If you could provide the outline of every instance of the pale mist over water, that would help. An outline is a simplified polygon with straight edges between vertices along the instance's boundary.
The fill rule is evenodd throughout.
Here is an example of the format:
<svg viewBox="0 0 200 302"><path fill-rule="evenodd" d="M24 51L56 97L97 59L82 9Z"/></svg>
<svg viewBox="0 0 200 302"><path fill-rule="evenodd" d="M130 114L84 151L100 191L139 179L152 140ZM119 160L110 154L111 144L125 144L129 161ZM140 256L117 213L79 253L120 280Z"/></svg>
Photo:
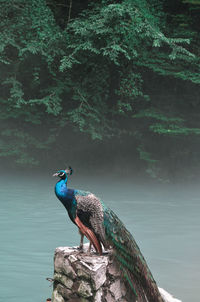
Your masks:
<svg viewBox="0 0 200 302"><path fill-rule="evenodd" d="M73 175L69 183L69 187L91 191L102 198L102 200L114 210L135 238L148 264L159 287L162 287L184 302L199 302L200 262L199 258L200 252L200 242L199 238L200 230L200 189L193 185L180 185L144 184L109 176L101 178L94 174L87 178L80 176ZM45 279L53 276L53 257L55 248L59 246L76 245L80 242L76 226L71 223L64 208L54 195L54 185L57 180L48 175L23 176L18 174L1 178L0 193L0 223L1 237L0 260L0 301L13 302L33 302L44 301L51 296L52 288Z"/></svg>

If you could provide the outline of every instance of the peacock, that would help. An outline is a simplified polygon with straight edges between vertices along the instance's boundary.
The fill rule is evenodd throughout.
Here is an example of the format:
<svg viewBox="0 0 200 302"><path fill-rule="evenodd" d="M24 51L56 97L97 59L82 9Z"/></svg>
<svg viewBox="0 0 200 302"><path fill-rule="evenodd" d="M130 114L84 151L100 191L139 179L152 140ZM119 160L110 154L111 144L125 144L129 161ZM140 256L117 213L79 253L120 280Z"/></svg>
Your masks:
<svg viewBox="0 0 200 302"><path fill-rule="evenodd" d="M53 175L60 178L55 186L55 193L57 197L65 207L72 222L77 225L81 236L79 249L83 248L83 237L86 236L90 242L90 247L92 244L98 254L102 255L102 244L105 250L112 247L113 255L119 266L123 276L126 280L135 297L133 300L139 302L164 302L161 296L155 281L140 250L133 237L113 211L109 208L97 197L92 193L85 191L67 188L67 183L69 175L71 175L73 171L71 167L64 170L60 170Z"/></svg>

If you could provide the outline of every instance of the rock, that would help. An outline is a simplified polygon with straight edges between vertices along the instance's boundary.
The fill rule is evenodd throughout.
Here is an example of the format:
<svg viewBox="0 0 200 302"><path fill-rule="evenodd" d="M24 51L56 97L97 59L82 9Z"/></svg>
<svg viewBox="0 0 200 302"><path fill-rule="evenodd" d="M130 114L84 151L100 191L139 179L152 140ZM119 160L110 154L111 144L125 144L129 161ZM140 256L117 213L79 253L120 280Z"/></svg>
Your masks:
<svg viewBox="0 0 200 302"><path fill-rule="evenodd" d="M71 263L75 262L76 260L77 262L77 258L73 255L70 255L69 258L68 258Z"/></svg>
<svg viewBox="0 0 200 302"><path fill-rule="evenodd" d="M94 297L94 302L101 302L102 301L103 291L102 289L99 289L96 293Z"/></svg>
<svg viewBox="0 0 200 302"><path fill-rule="evenodd" d="M162 288L158 288L161 294L161 295L165 302L183 302L180 300L175 298L169 293Z"/></svg>
<svg viewBox="0 0 200 302"><path fill-rule="evenodd" d="M109 252L101 256L98 255L94 252L89 255L81 252L75 247L60 247L55 250L54 265L54 286L52 298L52 302L115 302L123 297L125 302L132 301L125 296L126 294L125 285L122 280L120 283L120 272L113 262L112 253ZM88 250L88 245L84 245L84 250Z"/></svg>
<svg viewBox="0 0 200 302"><path fill-rule="evenodd" d="M108 273L113 276L116 277L120 277L120 271L119 270L114 263L111 263L110 267L109 265Z"/></svg>
<svg viewBox="0 0 200 302"><path fill-rule="evenodd" d="M125 297L127 293L126 287L124 283L125 282L120 281L120 287L122 295L122 297Z"/></svg>
<svg viewBox="0 0 200 302"><path fill-rule="evenodd" d="M121 288L120 280L119 280L115 281L115 282L111 284L110 289L111 294L115 297L115 301L116 301L120 298L122 297L122 293Z"/></svg>
<svg viewBox="0 0 200 302"><path fill-rule="evenodd" d="M76 278L76 274L74 270L68 260L64 257L64 253L57 252L57 249L55 253L54 264L54 271L58 273L63 273L73 279Z"/></svg>
<svg viewBox="0 0 200 302"><path fill-rule="evenodd" d="M69 299L71 295L71 291L72 290L68 289L60 284L58 284L57 287L57 292L65 299Z"/></svg>
<svg viewBox="0 0 200 302"><path fill-rule="evenodd" d="M85 252L88 248L88 245L84 245L84 254L75 247L60 247L56 249L54 260L54 285L52 297L52 302L136 302L137 298L133 294L127 287L127 284L120 277L120 271L113 259L112 255L112 251L110 251L106 254L100 256L93 252L89 255ZM174 298L168 293L161 288L158 288L165 302L182 302L179 300Z"/></svg>
<svg viewBox="0 0 200 302"><path fill-rule="evenodd" d="M97 290L105 283L106 279L106 273L107 263L108 263L105 258L104 261L106 262L102 263L96 263L96 264L93 269L92 272L91 276L94 289Z"/></svg>
<svg viewBox="0 0 200 302"><path fill-rule="evenodd" d="M64 285L66 288L71 289L73 285L73 281L71 279L66 276L61 274L55 273L54 276L54 280Z"/></svg>
<svg viewBox="0 0 200 302"><path fill-rule="evenodd" d="M80 267L77 271L77 273L78 277L88 280L90 280L90 275L86 272Z"/></svg>
<svg viewBox="0 0 200 302"><path fill-rule="evenodd" d="M85 256L84 259L80 260L80 261L77 267L78 267L78 271L77 273L79 276L89 280L90 278L93 287L95 291L97 290L105 283L106 279L106 269L108 262L108 261L107 257L101 256L102 257L97 256L93 257L89 256Z"/></svg>
<svg viewBox="0 0 200 302"><path fill-rule="evenodd" d="M78 283L77 294L81 296L82 297L87 298L93 296L92 290L90 284L88 282L81 280L83 281L81 281Z"/></svg>
<svg viewBox="0 0 200 302"><path fill-rule="evenodd" d="M107 292L105 298L106 302L116 302L115 298L112 296L110 292Z"/></svg>
<svg viewBox="0 0 200 302"><path fill-rule="evenodd" d="M63 268L63 273L72 279L75 279L76 278L76 274L74 270L67 259L64 259Z"/></svg>
<svg viewBox="0 0 200 302"><path fill-rule="evenodd" d="M56 288L53 292L52 297L52 301L55 302L65 302L64 298L58 293L57 289Z"/></svg>
<svg viewBox="0 0 200 302"><path fill-rule="evenodd" d="M57 250L56 248L54 259L54 271L59 272L57 273L61 273L63 270L64 257L63 253L57 252Z"/></svg>

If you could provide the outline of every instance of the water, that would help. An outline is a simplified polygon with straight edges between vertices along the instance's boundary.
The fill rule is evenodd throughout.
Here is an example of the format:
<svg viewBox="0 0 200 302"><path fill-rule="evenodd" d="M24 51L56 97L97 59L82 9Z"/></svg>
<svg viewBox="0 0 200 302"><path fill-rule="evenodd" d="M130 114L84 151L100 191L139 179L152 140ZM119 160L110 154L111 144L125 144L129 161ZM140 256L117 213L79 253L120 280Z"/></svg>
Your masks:
<svg viewBox="0 0 200 302"><path fill-rule="evenodd" d="M198 189L173 186L149 186L129 184L115 181L111 184L108 179L100 182L89 179L78 179L74 177L71 186L92 191L103 198L106 203L114 210L132 233L141 249L159 286L165 289L184 302L199 302L200 263L199 259L200 251L200 221L199 216L200 210L199 193ZM79 236L76 228L69 219L62 205L54 195L53 188L55 180L44 177L30 177L24 178L20 176L11 178L1 179L0 194L0 240L1 244L0 253L0 302L42 302L51 296L52 289L45 277L53 277L53 255L56 247L67 245L77 245L79 241Z"/></svg>

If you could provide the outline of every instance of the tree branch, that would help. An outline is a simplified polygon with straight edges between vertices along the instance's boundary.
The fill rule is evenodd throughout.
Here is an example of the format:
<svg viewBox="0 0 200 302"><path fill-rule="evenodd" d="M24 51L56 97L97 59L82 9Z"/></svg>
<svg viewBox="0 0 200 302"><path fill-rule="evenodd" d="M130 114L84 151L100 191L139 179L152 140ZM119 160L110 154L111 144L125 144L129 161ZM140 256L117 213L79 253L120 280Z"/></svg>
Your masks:
<svg viewBox="0 0 200 302"><path fill-rule="evenodd" d="M70 22L71 13L72 7L72 0L70 0L69 9L68 17L67 24Z"/></svg>

